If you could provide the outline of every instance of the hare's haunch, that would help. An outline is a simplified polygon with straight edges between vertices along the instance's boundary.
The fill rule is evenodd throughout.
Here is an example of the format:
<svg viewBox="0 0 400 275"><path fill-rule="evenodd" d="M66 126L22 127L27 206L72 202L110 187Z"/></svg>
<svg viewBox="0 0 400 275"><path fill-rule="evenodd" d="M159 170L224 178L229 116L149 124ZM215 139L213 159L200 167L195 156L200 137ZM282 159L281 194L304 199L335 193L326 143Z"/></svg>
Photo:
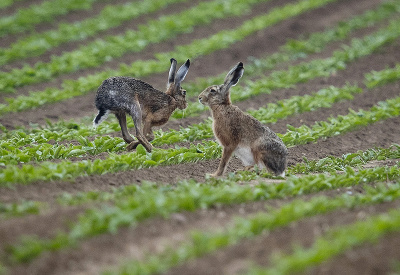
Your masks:
<svg viewBox="0 0 400 275"><path fill-rule="evenodd" d="M121 128L123 139L129 144L127 148L129 150L136 148L139 143L143 145L149 153L153 146L148 142L154 139L152 127L162 125L166 123L173 112L176 108L183 109L187 108L186 95L186 90L181 88L181 83L184 79L190 67L190 61L188 60L176 71L176 60L172 58L168 79L167 89L165 93L153 88L150 84L134 78L128 77L112 77L105 80L98 89L96 95L95 104L99 112L95 118L93 123L96 128L110 113L114 113L118 120ZM134 124L136 141L132 138L127 129L126 114L132 117Z"/></svg>
<svg viewBox="0 0 400 275"><path fill-rule="evenodd" d="M231 104L229 92L231 86L236 85L244 71L243 63L239 62L227 75L223 84L210 86L203 91L199 96L199 102L210 107L213 119L213 132L218 141L223 147L222 157L217 170L212 176L219 176L223 174L233 153L242 160L243 164L248 168L257 165L260 167L265 167L276 175L284 177L286 167L287 149L280 138L271 130L253 117L241 111L238 107Z"/></svg>

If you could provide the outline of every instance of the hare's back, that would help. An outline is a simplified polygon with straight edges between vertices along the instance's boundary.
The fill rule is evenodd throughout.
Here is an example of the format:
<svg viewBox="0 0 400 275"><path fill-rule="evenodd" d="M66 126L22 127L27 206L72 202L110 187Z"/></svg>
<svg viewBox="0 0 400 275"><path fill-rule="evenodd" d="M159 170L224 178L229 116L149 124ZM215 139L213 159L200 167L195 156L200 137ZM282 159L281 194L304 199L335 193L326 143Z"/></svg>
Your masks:
<svg viewBox="0 0 400 275"><path fill-rule="evenodd" d="M111 91L127 92L131 93L149 90L155 90L151 85L141 80L130 77L122 77L118 76L116 77L111 77L103 81L102 85L99 87L99 91L108 91L113 90Z"/></svg>
<svg viewBox="0 0 400 275"><path fill-rule="evenodd" d="M128 77L111 77L103 81L103 82L98 89L95 101L96 106L98 109L113 110L120 110L129 105L136 99L140 97L144 94L151 92L155 90L151 85L143 81L134 78Z"/></svg>

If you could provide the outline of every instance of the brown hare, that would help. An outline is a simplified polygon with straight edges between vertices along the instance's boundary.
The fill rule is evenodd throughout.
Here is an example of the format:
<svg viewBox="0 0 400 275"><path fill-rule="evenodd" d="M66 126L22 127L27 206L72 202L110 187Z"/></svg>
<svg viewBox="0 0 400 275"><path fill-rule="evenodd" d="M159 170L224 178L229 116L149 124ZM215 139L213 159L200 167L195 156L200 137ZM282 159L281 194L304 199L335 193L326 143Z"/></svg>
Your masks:
<svg viewBox="0 0 400 275"><path fill-rule="evenodd" d="M214 85L207 88L199 95L199 102L210 107L213 119L213 132L218 141L223 147L222 157L217 170L212 176L221 176L224 172L233 152L241 160L247 170L257 164L260 168L265 167L277 176L285 177L286 161L288 151L281 139L271 130L253 117L243 112L236 106L231 104L229 89L237 84L244 71L243 63L239 62L227 75L222 85Z"/></svg>
<svg viewBox="0 0 400 275"><path fill-rule="evenodd" d="M136 148L139 143L143 145L148 152L151 152L152 146L149 141L154 140L154 135L152 131L152 126L159 126L165 124L173 112L176 108L183 109L187 108L186 95L186 90L182 89L181 84L185 77L190 67L190 62L189 58L176 73L176 67L177 61L171 58L171 65L168 78L167 89L165 93L154 88L149 84L140 80L129 77L111 77L105 80L98 89L95 100L95 104L99 112L92 123L96 128L101 122L105 120L110 113L114 113L118 120L121 128L123 139L129 144L126 149L130 150ZM130 135L127 128L126 117L126 113L132 117L134 123L136 142ZM142 121L143 123L143 132L142 129Z"/></svg>

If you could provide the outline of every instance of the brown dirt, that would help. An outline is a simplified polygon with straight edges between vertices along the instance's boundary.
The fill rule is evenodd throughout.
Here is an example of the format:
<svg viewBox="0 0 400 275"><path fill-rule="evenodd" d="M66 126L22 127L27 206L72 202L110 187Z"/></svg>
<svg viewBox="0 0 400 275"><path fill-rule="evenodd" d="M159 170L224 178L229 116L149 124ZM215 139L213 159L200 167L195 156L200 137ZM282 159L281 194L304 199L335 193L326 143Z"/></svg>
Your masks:
<svg viewBox="0 0 400 275"><path fill-rule="evenodd" d="M192 229L210 231L220 229L229 225L235 216L245 216L265 209L266 205L278 206L291 200L287 199L265 202L255 202L225 206L217 206L211 209L177 213L168 218L157 217L138 223L135 227L123 228L114 235L104 234L83 241L74 247L51 253L45 253L28 264L8 265L12 274L97 274L108 266L112 267L130 258L144 259L146 252L157 253L169 245L175 246L186 239ZM38 182L27 185L18 184L10 188L0 188L0 202L5 203L26 200L37 200L49 204L39 215L28 215L24 217L0 220L0 261L4 262L5 246L16 242L22 235L33 234L43 238L54 236L59 230L64 231L68 229L69 221L74 221L85 209L100 206L91 204L75 207L61 207L54 201L62 192L73 194L83 191L108 191L113 187L140 183L146 180L158 182L162 185L175 185L178 180L187 179L204 180L205 174L214 172L218 164L218 159L170 166L166 166L78 178L71 182L60 181ZM350 223L363 217L383 212L400 206L399 201L349 210L343 210L302 220L289 226L275 230L266 235L245 241L170 270L168 274L231 274L245 271L251 261L266 266L272 252L289 250L295 242L309 247L316 238L330 228ZM289 39L301 37L313 32L320 31L337 23L374 7L383 1L369 0L340 0L322 8L308 12L256 33L227 49L196 59L192 65L186 81L193 81L197 76L206 77L224 72L239 60L246 61L249 56L262 57L275 52ZM335 156L375 147L387 147L400 141L400 116L313 143L289 148L289 166L301 162L303 158L318 159L331 155ZM242 109L256 108L295 95L305 95L330 85L341 86L347 83L358 83L362 88L365 72L391 67L400 62L400 38L370 56L355 61L344 70L326 78L318 78L289 89L281 89L270 94L264 94L236 104ZM240 25L243 21L277 6L292 2L293 0L273 1L258 5L249 13L236 18L217 20L209 26L199 26L191 33L148 47L141 53L129 54L109 62L102 67L59 76L52 81L31 85L18 89L16 96L61 85L62 81L97 72L106 68L117 68L119 63L130 63L138 59L152 58L154 53L168 51L179 45L190 43L194 39L205 37L220 30ZM312 274L376 274L389 273L392 259L400 259L398 247L400 238L398 233L383 238L378 244L366 244L313 269ZM288 124L295 126L306 125L310 126L317 121L348 112L348 108L367 109L379 101L399 96L400 83L396 82L376 89L366 90L352 100L337 102L332 108L319 110L290 117L268 126L275 131L284 134ZM0 117L0 123L10 128L31 123L43 123L47 118L56 121L60 119L79 119L84 116L94 114L93 91L87 95L42 107L38 109ZM161 11L125 23L119 27L102 33L95 38L123 32L162 14L169 14L189 7L200 1L169 6ZM60 17L60 21L71 22L95 15L110 1L98 1L91 10L76 12ZM93 40L89 39L76 43L68 43L41 56L22 61L32 64L38 61L47 61L50 55L72 50ZM197 117L170 121L163 129L178 129L203 120L210 114L206 112ZM155 74L144 79L159 88L165 85L165 74ZM332 51L340 47L342 43L334 43L322 52L311 56L305 60L330 56ZM332 196L346 192L363 192L360 186L351 188L327 191L318 194ZM370 162L366 167L398 165L398 160ZM229 168L229 172L240 170L244 166L236 159L232 159ZM0 11L1 16L15 12L22 2ZM37 25L36 32L56 27L56 23ZM353 37L359 37L373 31L373 27L353 33ZM9 37L7 41L2 40L0 45L7 44L26 33ZM21 61L9 65L8 69L21 66ZM307 200L316 194L300 197ZM183 142L181 146L190 145ZM113 133L115 137L121 133Z"/></svg>

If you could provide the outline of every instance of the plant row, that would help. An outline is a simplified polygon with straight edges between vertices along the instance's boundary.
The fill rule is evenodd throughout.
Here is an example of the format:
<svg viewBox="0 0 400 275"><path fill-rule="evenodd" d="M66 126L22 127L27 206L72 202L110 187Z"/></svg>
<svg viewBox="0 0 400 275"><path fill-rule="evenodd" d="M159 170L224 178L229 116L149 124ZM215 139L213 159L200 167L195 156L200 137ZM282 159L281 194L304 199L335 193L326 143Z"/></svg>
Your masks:
<svg viewBox="0 0 400 275"><path fill-rule="evenodd" d="M10 164L26 163L33 160L40 161L54 159L62 159L66 158L87 155L85 154L96 155L105 152L118 152L125 149L125 142L120 138L111 138L108 136L100 136L91 141L87 138L82 136L75 136L75 140L79 141L80 145L54 145L47 143L32 144L27 147L20 147L23 143L22 139L3 140L1 143L1 150L0 165L4 166ZM362 92L362 89L356 86L346 86L342 88L329 87L314 94L303 96L295 96L288 99L269 104L265 107L250 112L253 116L263 119L259 120L264 123L271 123L288 116L318 109L331 107L333 103L342 100L349 100L353 99L353 94ZM168 132L157 131L155 135L154 145L170 144L182 141L189 141L200 140L212 137L211 121L207 119L207 122L193 125L178 131L172 130Z"/></svg>
<svg viewBox="0 0 400 275"><path fill-rule="evenodd" d="M34 29L35 25L45 22L50 22L56 19L58 16L66 14L73 11L90 9L97 0L48 0L36 5L32 5L27 8L21 8L14 15L3 17L0 20L0 37L7 35Z"/></svg>
<svg viewBox="0 0 400 275"><path fill-rule="evenodd" d="M21 0L3 0L0 4L0 9L3 9L10 6L19 1L23 1ZM0 269L1 271L1 267Z"/></svg>
<svg viewBox="0 0 400 275"><path fill-rule="evenodd" d="M51 30L39 33L35 33L29 36L20 39L6 48L0 49L0 65L4 65L12 61L40 55L47 51L64 43L81 40L94 36L100 32L120 25L125 21L134 19L142 15L160 10L169 4L182 2L187 0L170 0L166 1L156 0L141 2L130 2L118 5L108 5L96 16L80 21L68 24L64 23L60 24L56 30Z"/></svg>
<svg viewBox="0 0 400 275"><path fill-rule="evenodd" d="M392 68L387 68L383 70L379 71L374 71L366 75L366 83L367 87L371 88L384 84L396 81L400 78L400 64L396 64L396 66Z"/></svg>
<svg viewBox="0 0 400 275"><path fill-rule="evenodd" d="M124 35L112 36L105 40L100 39L71 52L67 52L60 56L54 56L49 63L38 62L34 67L26 66L20 69L15 69L7 73L0 73L0 89L6 92L14 91L16 87L48 80L60 74L76 71L86 68L97 67L115 57L119 57L128 52L138 52L144 49L147 45L174 38L177 34L191 32L196 25L209 24L211 19L222 18L231 15L241 16L243 10L248 10L255 2L267 0L252 0L248 2L236 0L231 0L225 3L219 0L211 2L204 2L192 8L179 13L162 17L156 20L152 20L146 25L139 26L137 31L127 31ZM185 46L191 48L195 47L201 54L204 50L213 51L221 47L225 48L234 42L242 40L249 35L274 23L278 22L333 0L300 0L297 5L290 4L275 9L266 15L255 17L246 21L237 29L226 31L222 31L208 38L196 40L191 44ZM216 36L220 37L230 35L228 44L220 42L219 45L212 45ZM158 58L157 66L165 70L164 64L173 56L183 56L168 54L168 58ZM279 16L275 16L273 12L283 12ZM188 58L196 55L186 54ZM208 48L203 49L204 45Z"/></svg>
<svg viewBox="0 0 400 275"><path fill-rule="evenodd" d="M0 218L9 217L21 216L29 214L38 214L41 205L39 202L31 201L22 201L24 202L14 203L1 203L0 201Z"/></svg>
<svg viewBox="0 0 400 275"><path fill-rule="evenodd" d="M292 196L320 190L349 186L364 183L399 179L399 167L383 167L362 170L357 173L348 166L346 173L333 175L322 174L305 176L300 178L296 177L289 177L283 184L269 184L261 183L252 187L246 185L242 186L235 184L220 184L212 185L189 182L178 185L175 189L165 188L159 188L152 185L143 184L139 193L116 200L114 205L90 209L79 217L77 222L72 225L69 232L60 233L51 239L40 239L33 236L23 238L19 244L13 245L9 249L11 261L24 262L29 261L46 251L55 251L73 245L84 239L107 232L116 233L119 228L123 226L133 225L147 218L157 216L167 217L171 214L180 211L193 211L200 208L206 208L217 204L236 203ZM382 191L380 196L386 198Z"/></svg>
<svg viewBox="0 0 400 275"><path fill-rule="evenodd" d="M166 60L159 59L159 61L150 60L132 63L130 67L122 66L120 70L110 70L106 72L79 78L78 80L73 80L65 81L62 85L63 89L49 88L44 91L36 92L32 92L27 96L22 96L7 99L7 105L0 103L0 115L11 112L15 112L34 108L49 103L60 101L84 94L95 89L104 79L112 75L125 75L139 77L139 78L151 73L162 72L168 65L162 66ZM346 37L351 31L361 27L379 21L381 13L386 14L384 6L377 10L382 10L382 12L375 14L367 13L348 22L341 25L332 30L311 36L309 42L301 43L301 39L296 43L292 42L293 45L299 44L300 45L306 44L309 52L312 47L316 51L320 50L324 42L320 42L325 38L328 38L325 44ZM246 75L249 76L258 72L259 73L268 68L284 61L291 60L306 55L303 51L304 46L297 47L286 44L282 53L278 53L270 58L260 60L254 62L254 66L246 66ZM200 91L208 85L217 83L219 78L223 79L222 75L217 78L209 78L209 81L204 80L194 85L188 85L188 92L194 94L195 91ZM165 54L165 56L179 56L183 54L177 48L175 51ZM200 49L195 49L190 56L196 56L203 51ZM187 50L196 46L192 43L182 48ZM188 111L202 106L196 105L189 105ZM228 36L220 36L219 39L226 40ZM182 117L182 113L178 113L173 117ZM316 47L311 45L317 43ZM387 8L390 10L394 8Z"/></svg>
<svg viewBox="0 0 400 275"><path fill-rule="evenodd" d="M143 146L139 145L135 152L119 155L111 153L105 159L87 160L78 161L74 162L67 160L55 163L51 162L42 162L37 165L25 164L21 166L15 165L9 165L3 169L0 175L0 185L9 185L12 183L27 183L39 180L53 180L57 179L66 180L75 178L84 175L88 175L109 173L162 165L169 165L217 158L221 152L220 146L216 142L210 141L195 145L191 144L189 148L163 149L159 149L155 148L152 153L146 152ZM345 116L332 117L327 121L321 121L314 124L311 128L304 125L297 128L288 125L288 132L280 137L288 147L310 142L314 142L323 137L329 137L345 133L370 124L400 115L400 97L396 97L379 103L367 111L361 110L357 112L350 110L349 114ZM179 140L185 140L183 137Z"/></svg>
<svg viewBox="0 0 400 275"><path fill-rule="evenodd" d="M150 253L144 260L137 260L129 261L121 266L117 270L104 273L107 274L156 274L164 272L171 268L182 264L188 261L211 253L219 249L234 245L245 239L254 238L262 233L266 234L271 231L288 225L293 222L318 215L321 215L341 209L349 209L397 200L400 196L400 184L396 183L387 187L379 186L378 191L372 188L367 188L366 194L357 194L353 196L346 194L341 195L331 198L324 196L318 196L311 198L308 202L298 199L285 204L277 209L269 208L267 212L263 211L248 218L236 218L234 224L230 226L222 231L212 232L202 232L198 231L192 232L190 239L182 243L178 246L165 249L165 251L155 255ZM387 221L391 226L392 230L400 230L400 210L392 210L396 213L395 218L391 222L386 215L382 220ZM376 229L381 229L381 232L388 229L386 224L377 224ZM367 232L363 230L359 233L363 238ZM353 231L353 237L359 231ZM278 272L273 274L287 274ZM290 271L298 271L294 269Z"/></svg>
<svg viewBox="0 0 400 275"><path fill-rule="evenodd" d="M292 274L295 272L301 272L311 268L342 254L349 250L366 243L375 243L387 234L395 232L400 232L400 209L392 209L386 213L369 217L364 220L358 221L348 225L335 227L330 229L326 233L315 240L311 247L307 248L294 246L292 254L279 254L272 257L272 266L268 268L254 267L248 274L256 275L279 274ZM397 191L391 189L395 193L383 194L388 200L392 202L394 195L397 200ZM383 201L380 198L376 201Z"/></svg>
<svg viewBox="0 0 400 275"><path fill-rule="evenodd" d="M302 163L299 163L294 166L288 167L288 175L330 172L328 173L346 172L349 167L355 167L361 170L363 165L371 161L378 160L396 159L400 158L400 145L393 145L389 148L378 148L359 151L355 153L345 154L341 157L336 157L330 156L317 160L306 160ZM146 192L141 188L144 186L133 185L129 185L113 189L111 192L103 191L92 191L76 193L77 194L64 193L57 198L58 202L62 205L78 205L90 202L104 202L109 201L113 202L132 197L139 193ZM313 177L312 181L306 183L302 181L298 182L290 181L294 184L288 184L288 181L283 181L279 183L274 183L273 187L267 193L274 194L273 198L282 198L286 195L294 195L305 191L306 193L324 190L324 188L336 188L331 183L334 179L326 181L326 177L324 175ZM248 185L237 185L238 182L245 182L257 180L261 185L264 178L271 178L270 174L262 172L246 171L238 171L228 175L227 178L206 178L205 182L200 184L210 184L213 186L226 186L230 189L232 184L240 188L245 188L244 192L248 192ZM180 192L172 187L159 186L155 183L147 183L154 188L161 188L163 192L169 191ZM194 181L184 181L177 182L176 186L187 183L194 184ZM279 190L280 196L276 191Z"/></svg>

